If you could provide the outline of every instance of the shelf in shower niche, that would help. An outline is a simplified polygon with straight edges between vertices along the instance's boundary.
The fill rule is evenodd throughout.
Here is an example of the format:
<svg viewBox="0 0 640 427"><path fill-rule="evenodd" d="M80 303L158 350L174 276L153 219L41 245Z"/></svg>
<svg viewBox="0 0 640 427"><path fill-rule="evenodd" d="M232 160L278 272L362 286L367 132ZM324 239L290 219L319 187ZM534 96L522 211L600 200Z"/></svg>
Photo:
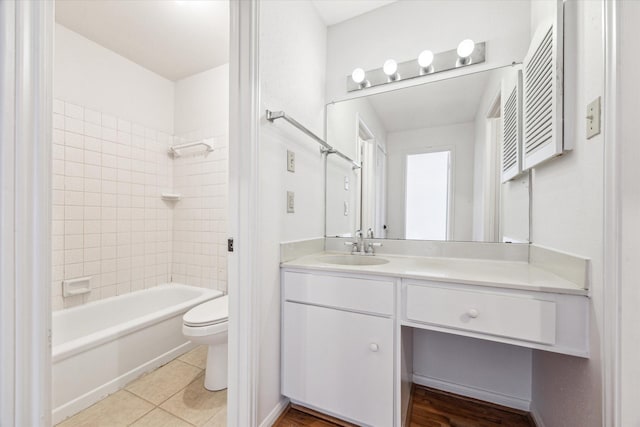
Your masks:
<svg viewBox="0 0 640 427"><path fill-rule="evenodd" d="M181 200L181 195L176 193L162 193L161 196L162 200L176 202L180 200Z"/></svg>

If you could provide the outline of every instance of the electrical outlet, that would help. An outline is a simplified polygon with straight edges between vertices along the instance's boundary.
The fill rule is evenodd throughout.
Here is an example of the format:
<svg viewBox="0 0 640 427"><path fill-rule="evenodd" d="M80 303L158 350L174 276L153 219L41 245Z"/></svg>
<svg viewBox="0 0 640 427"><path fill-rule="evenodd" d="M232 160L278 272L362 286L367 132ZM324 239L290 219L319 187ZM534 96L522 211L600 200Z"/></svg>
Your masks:
<svg viewBox="0 0 640 427"><path fill-rule="evenodd" d="M287 150L287 168L288 172L295 172L295 152L294 152Z"/></svg>
<svg viewBox="0 0 640 427"><path fill-rule="evenodd" d="M587 105L587 117L586 115L587 122L586 135L588 140L601 133L601 98L599 97Z"/></svg>
<svg viewBox="0 0 640 427"><path fill-rule="evenodd" d="M290 191L287 191L287 213L294 213L295 206L294 196L294 192Z"/></svg>
<svg viewBox="0 0 640 427"><path fill-rule="evenodd" d="M344 190L347 191L348 191L350 187L350 183L349 178L350 177L346 176L344 178Z"/></svg>

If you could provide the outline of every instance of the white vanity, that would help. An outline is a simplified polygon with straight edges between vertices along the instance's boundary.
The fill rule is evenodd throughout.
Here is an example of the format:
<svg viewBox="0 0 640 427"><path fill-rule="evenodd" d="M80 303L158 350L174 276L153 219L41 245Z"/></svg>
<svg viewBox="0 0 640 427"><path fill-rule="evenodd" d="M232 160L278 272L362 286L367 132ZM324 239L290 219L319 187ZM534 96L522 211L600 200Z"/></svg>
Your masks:
<svg viewBox="0 0 640 427"><path fill-rule="evenodd" d="M589 301L585 287L528 262L454 258L402 256L381 254L372 257L320 252L282 263L282 393L294 402L361 425L380 426L400 426L404 424L409 398L412 369L412 334L414 329L422 329L588 358Z"/></svg>

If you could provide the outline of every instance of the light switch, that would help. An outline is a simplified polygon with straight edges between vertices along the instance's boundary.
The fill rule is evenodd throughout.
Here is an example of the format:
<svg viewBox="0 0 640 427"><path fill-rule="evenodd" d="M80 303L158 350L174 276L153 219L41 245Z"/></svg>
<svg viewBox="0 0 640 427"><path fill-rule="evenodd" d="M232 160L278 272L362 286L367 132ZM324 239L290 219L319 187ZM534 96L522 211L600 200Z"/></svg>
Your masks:
<svg viewBox="0 0 640 427"><path fill-rule="evenodd" d="M295 206L294 197L294 192L290 191L287 191L287 213L294 213L294 204Z"/></svg>
<svg viewBox="0 0 640 427"><path fill-rule="evenodd" d="M587 106L587 110L586 121L587 125L586 132L587 140L601 133L601 99L602 98L598 97Z"/></svg>
<svg viewBox="0 0 640 427"><path fill-rule="evenodd" d="M295 172L295 152L294 152L287 150L287 168L288 172Z"/></svg>
<svg viewBox="0 0 640 427"><path fill-rule="evenodd" d="M349 203L346 201L344 201L344 216L348 216L349 214Z"/></svg>

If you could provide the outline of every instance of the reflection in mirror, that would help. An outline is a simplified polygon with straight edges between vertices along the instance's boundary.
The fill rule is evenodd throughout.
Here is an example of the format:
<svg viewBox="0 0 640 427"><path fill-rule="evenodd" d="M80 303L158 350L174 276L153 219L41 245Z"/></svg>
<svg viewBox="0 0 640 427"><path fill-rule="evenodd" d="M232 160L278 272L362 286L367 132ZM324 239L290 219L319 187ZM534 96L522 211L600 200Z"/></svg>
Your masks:
<svg viewBox="0 0 640 427"><path fill-rule="evenodd" d="M476 73L334 103L327 106L327 140L330 145L353 146L354 155L361 163L361 169L353 169L332 155L327 158L327 203L326 236L351 236L355 230L362 230L364 234L378 238L435 240L529 242L529 217L530 181L528 171L503 183L501 178L502 128L501 88L504 81L513 80L520 67L516 65Z"/></svg>

